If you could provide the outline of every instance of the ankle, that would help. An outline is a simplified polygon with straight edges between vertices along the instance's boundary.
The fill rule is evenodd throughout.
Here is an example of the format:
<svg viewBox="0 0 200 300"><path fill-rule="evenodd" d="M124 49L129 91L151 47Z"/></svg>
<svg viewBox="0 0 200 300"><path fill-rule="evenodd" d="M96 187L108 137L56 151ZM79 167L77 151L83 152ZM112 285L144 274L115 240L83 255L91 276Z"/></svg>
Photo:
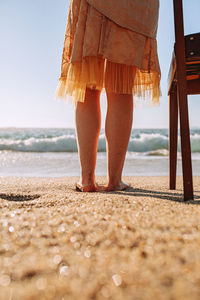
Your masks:
<svg viewBox="0 0 200 300"><path fill-rule="evenodd" d="M111 186L116 187L120 185L122 181L121 177L119 178L108 178L108 186Z"/></svg>
<svg viewBox="0 0 200 300"><path fill-rule="evenodd" d="M95 179L96 178L92 177L81 176L79 182L82 186L90 186L95 185Z"/></svg>

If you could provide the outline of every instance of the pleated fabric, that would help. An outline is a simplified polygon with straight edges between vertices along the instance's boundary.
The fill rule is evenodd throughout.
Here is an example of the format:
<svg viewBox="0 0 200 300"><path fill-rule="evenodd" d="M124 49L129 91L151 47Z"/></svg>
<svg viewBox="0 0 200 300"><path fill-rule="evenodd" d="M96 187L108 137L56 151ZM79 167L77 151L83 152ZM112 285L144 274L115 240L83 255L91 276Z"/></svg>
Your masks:
<svg viewBox="0 0 200 300"><path fill-rule="evenodd" d="M160 90L160 70L157 49L156 32L158 16L158 8L159 2L156 0L145 0L146 4L146 16L149 12L149 22L153 22L148 35L144 34L144 25L142 26L135 20L134 26L138 25L137 32L131 29L129 24L132 24L130 17L126 27L126 15L122 16L117 20L117 12L114 16L109 17L109 10L106 10L106 15L102 9L102 3L108 3L101 0L101 11L98 10L98 0L71 0L70 2L64 44L61 68L61 74L56 91L56 97L61 98L65 98L69 95L73 103L84 102L86 88L90 88L113 93L126 94L132 94L138 98L142 103L159 104ZM129 8L129 15L133 17L138 15L134 10L130 15L130 5L127 9ZM124 2L120 0L113 0L113 7L117 7L117 1ZM136 5L138 0L127 0ZM137 5L131 7L136 10ZM126 13L126 6L122 12ZM149 5L152 3L157 3L157 5ZM150 15L154 13L154 18Z"/></svg>

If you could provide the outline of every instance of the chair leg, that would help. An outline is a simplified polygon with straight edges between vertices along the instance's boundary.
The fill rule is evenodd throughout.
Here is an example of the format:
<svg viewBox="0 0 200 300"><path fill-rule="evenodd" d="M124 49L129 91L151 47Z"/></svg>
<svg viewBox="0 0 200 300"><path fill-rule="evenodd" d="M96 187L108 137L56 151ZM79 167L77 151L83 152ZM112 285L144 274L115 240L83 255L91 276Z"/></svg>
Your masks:
<svg viewBox="0 0 200 300"><path fill-rule="evenodd" d="M178 129L178 108L177 93L177 89L175 92L171 92L169 96L169 169L170 173L169 188L172 190L176 189L176 178L177 160L177 141L178 135L177 137Z"/></svg>
<svg viewBox="0 0 200 300"><path fill-rule="evenodd" d="M190 135L189 121L188 112L187 93L178 85L178 97L180 116L180 126L181 142L182 164L183 175L184 197L184 201L193 199L193 188L192 167L191 156Z"/></svg>

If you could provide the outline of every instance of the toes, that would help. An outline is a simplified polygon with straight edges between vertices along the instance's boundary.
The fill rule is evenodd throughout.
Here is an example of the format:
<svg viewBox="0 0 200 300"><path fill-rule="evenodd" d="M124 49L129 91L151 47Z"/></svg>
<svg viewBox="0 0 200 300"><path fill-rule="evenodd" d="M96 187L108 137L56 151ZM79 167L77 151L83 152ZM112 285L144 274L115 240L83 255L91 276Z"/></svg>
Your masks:
<svg viewBox="0 0 200 300"><path fill-rule="evenodd" d="M121 182L120 187L119 185L119 190L125 190L129 188L130 188L130 184L124 183L126 182Z"/></svg>

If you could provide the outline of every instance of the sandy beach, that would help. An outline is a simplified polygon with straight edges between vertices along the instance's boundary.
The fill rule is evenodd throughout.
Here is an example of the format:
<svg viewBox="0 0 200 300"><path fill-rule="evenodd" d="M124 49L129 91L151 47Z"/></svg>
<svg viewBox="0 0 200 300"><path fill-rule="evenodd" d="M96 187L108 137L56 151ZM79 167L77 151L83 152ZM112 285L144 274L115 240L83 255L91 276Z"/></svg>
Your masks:
<svg viewBox="0 0 200 300"><path fill-rule="evenodd" d="M163 299L200 299L200 230L200 190L199 186L200 178L194 177L195 199L191 202L183 203L182 180L179 176L176 191L169 191L168 186L168 177L126 177L125 180L131 184L131 188L122 192L98 193L85 193L75 192L74 187L77 178L19 178L9 177L0 179L0 205L1 209L0 232L0 300L47 299L63 300L68 299L129 299L134 300ZM99 177L99 183L105 183L105 177Z"/></svg>

